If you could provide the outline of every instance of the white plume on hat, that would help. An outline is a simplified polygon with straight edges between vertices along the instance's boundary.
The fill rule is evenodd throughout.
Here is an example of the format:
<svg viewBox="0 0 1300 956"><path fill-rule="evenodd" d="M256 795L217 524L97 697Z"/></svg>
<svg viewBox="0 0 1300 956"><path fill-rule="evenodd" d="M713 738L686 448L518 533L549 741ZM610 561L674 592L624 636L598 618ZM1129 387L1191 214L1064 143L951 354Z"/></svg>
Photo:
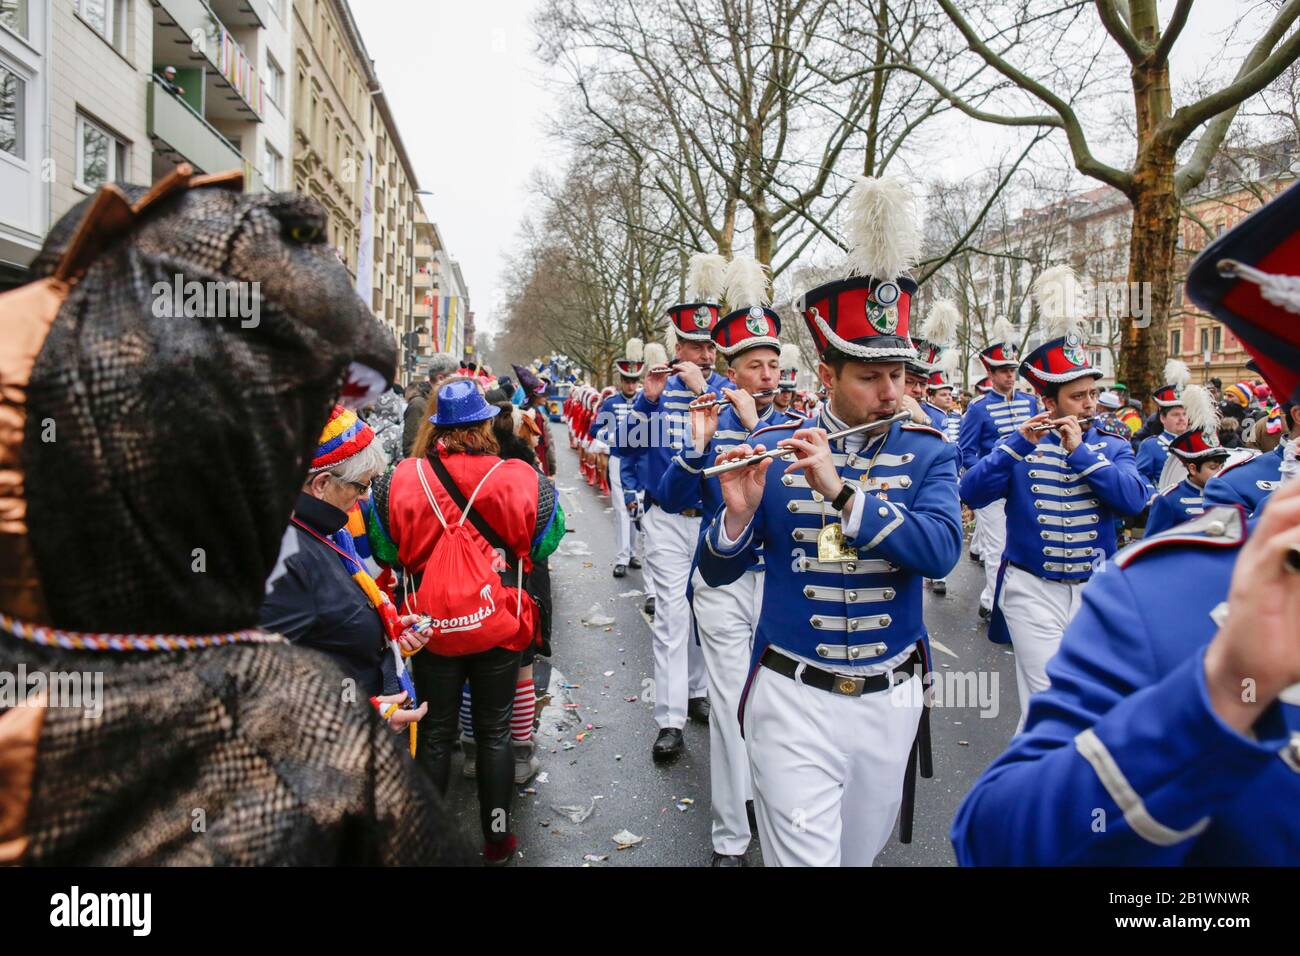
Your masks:
<svg viewBox="0 0 1300 956"><path fill-rule="evenodd" d="M920 328L921 337L927 341L940 346L948 346L954 343L958 326L960 322L960 314L954 302L946 298L935 301Z"/></svg>
<svg viewBox="0 0 1300 956"><path fill-rule="evenodd" d="M1033 281L1032 296L1039 309L1044 335L1049 338L1061 337L1079 329L1082 323L1082 315L1079 305L1079 284L1071 267L1067 265L1057 265L1046 270Z"/></svg>
<svg viewBox="0 0 1300 956"><path fill-rule="evenodd" d="M675 325L670 320L668 324L665 336L664 345L667 352L675 355L678 337Z"/></svg>
<svg viewBox="0 0 1300 956"><path fill-rule="evenodd" d="M725 273L728 265L725 257L718 253L693 253L689 259L687 273L687 293L688 301L693 302L701 301L713 303L718 301L723 289Z"/></svg>
<svg viewBox="0 0 1300 956"><path fill-rule="evenodd" d="M944 349L940 357L939 365L939 369L946 374L951 383L956 377L961 365L961 359L960 350L955 347L950 347Z"/></svg>
<svg viewBox="0 0 1300 956"><path fill-rule="evenodd" d="M1008 319L1004 316L999 316L995 321L992 329L991 338L988 344L991 346L1000 343L1010 342L1014 341L1015 336L1015 332L1014 328Z"/></svg>
<svg viewBox="0 0 1300 956"><path fill-rule="evenodd" d="M631 362L639 362L643 360L645 345L642 339L634 337L628 339L625 348L625 358Z"/></svg>
<svg viewBox="0 0 1300 956"><path fill-rule="evenodd" d="M920 254L922 243L911 191L901 182L892 176L872 177L858 176L847 198L846 205L847 214L846 231L849 246L847 275L869 276L882 280L893 280L904 274L914 265Z"/></svg>
<svg viewBox="0 0 1300 956"><path fill-rule="evenodd" d="M1188 422L1188 430L1199 430L1209 432L1217 432L1219 417L1217 408L1208 390L1202 386L1188 384L1181 393L1182 403L1186 411Z"/></svg>
<svg viewBox="0 0 1300 956"><path fill-rule="evenodd" d="M1176 358L1170 358L1164 365L1164 376L1166 384L1172 384L1181 390L1189 384L1191 379L1191 372L1186 363Z"/></svg>
<svg viewBox="0 0 1300 956"><path fill-rule="evenodd" d="M735 310L757 306L767 306L770 301L767 268L751 255L735 255L727 266L723 278L722 294L730 309Z"/></svg>
<svg viewBox="0 0 1300 956"><path fill-rule="evenodd" d="M779 362L779 369L784 370L794 369L797 372L802 370L802 356L797 345L793 343L786 343L781 346Z"/></svg>
<svg viewBox="0 0 1300 956"><path fill-rule="evenodd" d="M645 344L644 349L644 360L648 367L662 366L667 364L667 352L664 346L657 342L650 342Z"/></svg>

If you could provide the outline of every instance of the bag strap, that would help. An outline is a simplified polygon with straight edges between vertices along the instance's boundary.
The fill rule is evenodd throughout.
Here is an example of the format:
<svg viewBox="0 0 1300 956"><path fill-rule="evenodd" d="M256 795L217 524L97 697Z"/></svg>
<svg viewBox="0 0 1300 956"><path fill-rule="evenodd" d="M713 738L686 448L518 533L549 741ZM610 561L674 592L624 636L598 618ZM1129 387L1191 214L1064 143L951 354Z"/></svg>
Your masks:
<svg viewBox="0 0 1300 956"><path fill-rule="evenodd" d="M430 460L435 474L453 501L462 512L461 524L467 519L490 546L502 552L508 562L512 563L518 560L496 531L476 512L472 510L472 498L477 495L486 480L503 461L499 461L489 471L475 489L471 499L467 500L439 456L435 455Z"/></svg>
<svg viewBox="0 0 1300 956"><path fill-rule="evenodd" d="M428 501L433 511L446 531L448 526L445 518L432 493L426 480L422 466L423 462L417 458L417 476Z"/></svg>

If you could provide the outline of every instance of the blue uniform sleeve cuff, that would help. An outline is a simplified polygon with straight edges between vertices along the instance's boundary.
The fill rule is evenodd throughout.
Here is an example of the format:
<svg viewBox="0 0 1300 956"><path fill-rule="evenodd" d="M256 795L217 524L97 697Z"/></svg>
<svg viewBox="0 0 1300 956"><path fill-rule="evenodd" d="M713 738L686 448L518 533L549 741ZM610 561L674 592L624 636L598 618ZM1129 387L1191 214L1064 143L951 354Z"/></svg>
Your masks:
<svg viewBox="0 0 1300 956"><path fill-rule="evenodd" d="M1008 434L1005 440L1001 444L1014 454L1015 457L1022 460L1026 456L1034 452L1036 446L1017 431Z"/></svg>
<svg viewBox="0 0 1300 956"><path fill-rule="evenodd" d="M855 496L852 512L844 522L843 533L860 551L869 551L875 548L902 525L904 518L902 512L894 503L867 492L859 491Z"/></svg>
<svg viewBox="0 0 1300 956"><path fill-rule="evenodd" d="M719 557L732 557L747 547L752 537L753 527L752 519L735 541L730 540L727 536L725 528L725 507L713 520L710 532L706 540L711 552Z"/></svg>

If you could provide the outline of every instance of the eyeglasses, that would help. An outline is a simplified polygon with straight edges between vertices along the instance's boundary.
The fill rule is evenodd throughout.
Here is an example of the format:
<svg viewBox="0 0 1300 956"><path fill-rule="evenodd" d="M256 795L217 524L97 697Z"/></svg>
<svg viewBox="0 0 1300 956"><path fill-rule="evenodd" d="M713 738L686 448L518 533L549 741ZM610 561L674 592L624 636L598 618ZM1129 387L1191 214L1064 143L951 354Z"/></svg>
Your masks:
<svg viewBox="0 0 1300 956"><path fill-rule="evenodd" d="M341 483L349 485L356 489L359 495L363 496L368 495L371 491L371 483L368 482L364 484L343 478L331 472L330 477Z"/></svg>

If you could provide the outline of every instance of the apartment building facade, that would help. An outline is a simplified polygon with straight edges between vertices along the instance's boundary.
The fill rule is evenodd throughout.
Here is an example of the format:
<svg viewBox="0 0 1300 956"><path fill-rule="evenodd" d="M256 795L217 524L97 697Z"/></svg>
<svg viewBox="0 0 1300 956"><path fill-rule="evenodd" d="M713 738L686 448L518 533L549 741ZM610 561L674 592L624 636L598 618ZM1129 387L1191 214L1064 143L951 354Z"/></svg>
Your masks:
<svg viewBox="0 0 1300 956"><path fill-rule="evenodd" d="M49 120L48 88L51 65L51 0L3 0L0 4L0 289L21 281L28 263L36 255L49 222L51 190L45 139Z"/></svg>
<svg viewBox="0 0 1300 956"><path fill-rule="evenodd" d="M371 285L372 309L381 322L390 328L399 346L399 367L405 368L404 354L417 323L413 313L415 301L415 248L421 211L417 214L418 182L387 99L381 89L373 95L375 118L368 140L369 154L372 158L373 201L373 280Z"/></svg>

